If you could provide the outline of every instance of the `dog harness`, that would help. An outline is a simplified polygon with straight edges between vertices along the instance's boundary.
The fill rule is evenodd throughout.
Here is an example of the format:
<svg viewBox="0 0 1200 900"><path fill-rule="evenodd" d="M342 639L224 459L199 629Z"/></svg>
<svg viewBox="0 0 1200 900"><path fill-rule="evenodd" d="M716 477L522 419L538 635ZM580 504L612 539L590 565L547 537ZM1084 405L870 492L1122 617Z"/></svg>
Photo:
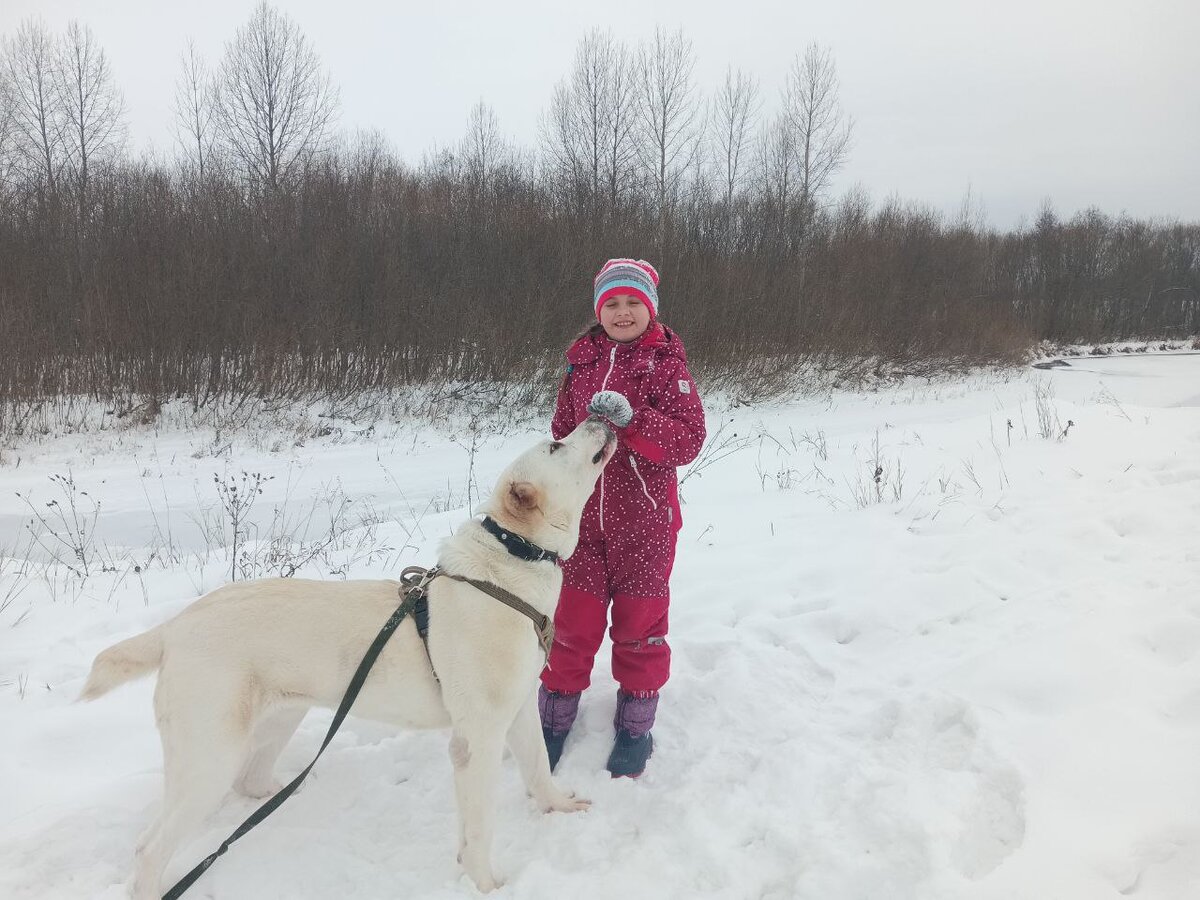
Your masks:
<svg viewBox="0 0 1200 900"><path fill-rule="evenodd" d="M429 625L428 586L438 577L448 577L468 584L524 615L531 620L544 654L548 658L554 635L553 619L540 613L527 603L499 586L492 583L447 573L439 566L429 569L411 565L402 571L400 593L402 600L411 604L411 616L424 645L433 671L432 659L429 653L428 636ZM528 562L548 561L556 565L560 564L559 554L540 547L522 536L502 527L489 516L485 516L479 524L500 542L511 555Z"/></svg>
<svg viewBox="0 0 1200 900"><path fill-rule="evenodd" d="M553 619L539 612L529 604L510 592L492 583L446 572L438 566L428 570L418 566L410 566L402 571L400 592L404 603L410 605L412 617L429 656L428 635L429 620L428 599L428 586L439 576L468 584L529 618L532 623L543 653L548 657L553 642L554 632ZM431 670L433 665L430 657Z"/></svg>

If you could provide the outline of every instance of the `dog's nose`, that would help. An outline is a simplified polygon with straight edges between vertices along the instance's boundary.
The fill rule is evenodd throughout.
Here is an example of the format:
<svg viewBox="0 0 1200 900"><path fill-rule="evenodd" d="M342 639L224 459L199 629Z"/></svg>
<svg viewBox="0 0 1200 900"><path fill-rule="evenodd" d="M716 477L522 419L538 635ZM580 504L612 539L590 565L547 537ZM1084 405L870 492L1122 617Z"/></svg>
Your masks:
<svg viewBox="0 0 1200 900"><path fill-rule="evenodd" d="M616 434L607 421L600 417L592 414L585 421L591 424L600 426L606 437L606 442L612 440L616 440Z"/></svg>

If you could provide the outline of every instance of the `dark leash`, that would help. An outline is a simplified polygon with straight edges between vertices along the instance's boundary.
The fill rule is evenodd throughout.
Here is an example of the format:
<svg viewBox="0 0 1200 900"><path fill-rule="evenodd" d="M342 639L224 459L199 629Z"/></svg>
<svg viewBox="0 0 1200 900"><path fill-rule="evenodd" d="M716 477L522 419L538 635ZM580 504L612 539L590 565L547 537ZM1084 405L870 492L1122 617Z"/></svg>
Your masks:
<svg viewBox="0 0 1200 900"><path fill-rule="evenodd" d="M347 716L379 655L395 631L406 617L412 616L428 653L427 633L428 627L428 587L437 577L447 577L470 585L528 617L534 625L541 648L548 658L554 634L553 621L513 594L494 584L444 572L438 566L428 570L418 566L410 566L403 570L400 576L402 601L385 623L367 650L352 678L315 757L302 772L255 811L211 854L199 863L164 894L162 900L176 900L202 876L206 870L238 840L264 820L298 789L327 747Z"/></svg>

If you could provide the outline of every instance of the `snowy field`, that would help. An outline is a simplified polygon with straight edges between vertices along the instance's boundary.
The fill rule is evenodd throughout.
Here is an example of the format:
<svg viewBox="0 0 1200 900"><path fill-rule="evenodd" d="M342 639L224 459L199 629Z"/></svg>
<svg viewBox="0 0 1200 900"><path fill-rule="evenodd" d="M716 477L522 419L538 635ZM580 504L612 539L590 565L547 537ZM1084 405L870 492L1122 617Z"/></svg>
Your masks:
<svg viewBox="0 0 1200 900"><path fill-rule="evenodd" d="M661 701L655 755L643 779L610 781L605 770L616 690L602 661L559 770L560 782L595 801L588 814L540 816L524 797L511 759L503 770L494 861L509 898L811 898L815 900L1200 898L1200 355L1075 359L1069 368L847 392L752 408L710 403L710 446L683 483L684 523L673 586L674 672ZM0 898L121 898L134 843L159 801L161 761L151 707L152 679L127 686L89 705L73 703L94 653L164 619L231 576L285 570L312 577L394 576L404 564L434 562L437 547L508 459L540 434L537 425L463 436L410 423L337 422L309 441L170 429L94 432L5 450L0 474ZM457 864L452 780L444 733L402 734L351 719L301 792L223 858L187 895L198 899L476 897ZM176 878L223 839L255 804L235 796L167 872ZM311 760L330 717L312 712L280 761L288 778ZM232 500L257 482L263 491L242 511Z"/></svg>

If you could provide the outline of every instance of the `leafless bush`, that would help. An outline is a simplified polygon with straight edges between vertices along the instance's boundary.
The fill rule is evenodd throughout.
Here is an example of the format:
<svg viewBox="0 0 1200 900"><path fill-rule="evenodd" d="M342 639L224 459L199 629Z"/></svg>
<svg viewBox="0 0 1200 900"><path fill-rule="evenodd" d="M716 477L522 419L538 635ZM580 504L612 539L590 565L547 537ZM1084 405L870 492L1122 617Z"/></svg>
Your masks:
<svg viewBox="0 0 1200 900"><path fill-rule="evenodd" d="M243 567L239 565L241 547L251 538L251 532L254 527L250 517L257 498L263 494L263 486L275 477L242 471L239 478L229 473L222 477L214 472L213 479L219 502L230 531L230 580L235 581Z"/></svg>
<svg viewBox="0 0 1200 900"><path fill-rule="evenodd" d="M85 578L97 571L110 568L95 540L96 525L100 515L101 503L77 485L72 474L69 470L66 475L56 474L48 477L60 495L47 501L35 503L32 497L18 492L17 496L24 502L32 516L26 527L32 541L45 555L49 563L63 567L80 578Z"/></svg>
<svg viewBox="0 0 1200 900"><path fill-rule="evenodd" d="M29 586L29 581L18 572L14 571L11 576L8 570L20 568L16 560L10 556L7 548L0 548L0 617L18 599ZM26 559L25 566L29 564ZM9 582L5 587L5 581Z"/></svg>
<svg viewBox="0 0 1200 900"><path fill-rule="evenodd" d="M904 487L904 469L900 459L891 460L887 459L881 448L879 433L877 429L872 442L870 455L866 462L865 468L860 464L854 482L847 481L855 505L860 508L902 499Z"/></svg>
<svg viewBox="0 0 1200 900"><path fill-rule="evenodd" d="M238 569L243 579L271 575L290 577L307 566L320 562L327 573L345 576L352 565L361 560L387 556L393 552L393 547L379 545L376 541L376 530L381 518L362 501L355 501L347 497L339 483L324 486L307 505L293 503L290 490L274 508L272 518L262 539L243 546L237 557ZM336 562L333 557L339 552L345 552L346 558Z"/></svg>
<svg viewBox="0 0 1200 900"><path fill-rule="evenodd" d="M1020 362L1037 339L1082 340L1200 331L1200 226L1082 214L1064 222L1046 208L1030 228L996 234L971 215L949 219L927 208L852 192L835 204L820 189L849 147L830 54L812 47L792 71L787 158L745 169L755 92L748 80L730 81L718 118L723 160L720 181L701 165L702 116L690 79L692 52L683 34L658 34L659 68L632 65L634 54L605 33L590 34L551 110L539 156L506 144L490 106L477 106L464 141L413 166L401 162L375 132L330 142L333 89L308 43L281 14L261 5L222 63L223 103L252 104L262 86L238 79L255 47L288 47L294 66L279 85L304 113L293 141L249 121L273 152L254 160L213 152L216 108L202 59L186 57L178 107L189 152L174 164L104 152L105 164L88 175L86 210L80 209L70 169L53 34L28 22L3 49L6 118L0 148L0 210L0 441L156 419L172 403L221 421L224 433L258 422L257 412L294 404L355 406L358 397L439 417L473 393L502 391L499 402L544 415L561 370L563 349L589 315L592 273L607 256L633 254L652 258L662 271L662 316L684 337L700 387L750 403L800 390ZM652 154L636 155L637 98L645 121L658 129ZM827 145L806 177L796 166L806 133L812 148ZM94 61L103 56L77 32Z"/></svg>
<svg viewBox="0 0 1200 900"><path fill-rule="evenodd" d="M805 432L800 438L798 443L810 446L819 458L824 461L828 459L828 448L826 436L823 430L818 429L815 434ZM794 446L798 442L793 433L792 439Z"/></svg>
<svg viewBox="0 0 1200 900"><path fill-rule="evenodd" d="M753 445L756 439L730 430L734 419L722 418L715 431L710 431L697 457L687 468L679 480L680 487L693 476L700 475L708 468L716 463Z"/></svg>
<svg viewBox="0 0 1200 900"><path fill-rule="evenodd" d="M1047 440L1057 438L1063 431L1053 400L1054 394L1052 385L1047 381L1037 380L1034 385L1034 400L1039 436Z"/></svg>

